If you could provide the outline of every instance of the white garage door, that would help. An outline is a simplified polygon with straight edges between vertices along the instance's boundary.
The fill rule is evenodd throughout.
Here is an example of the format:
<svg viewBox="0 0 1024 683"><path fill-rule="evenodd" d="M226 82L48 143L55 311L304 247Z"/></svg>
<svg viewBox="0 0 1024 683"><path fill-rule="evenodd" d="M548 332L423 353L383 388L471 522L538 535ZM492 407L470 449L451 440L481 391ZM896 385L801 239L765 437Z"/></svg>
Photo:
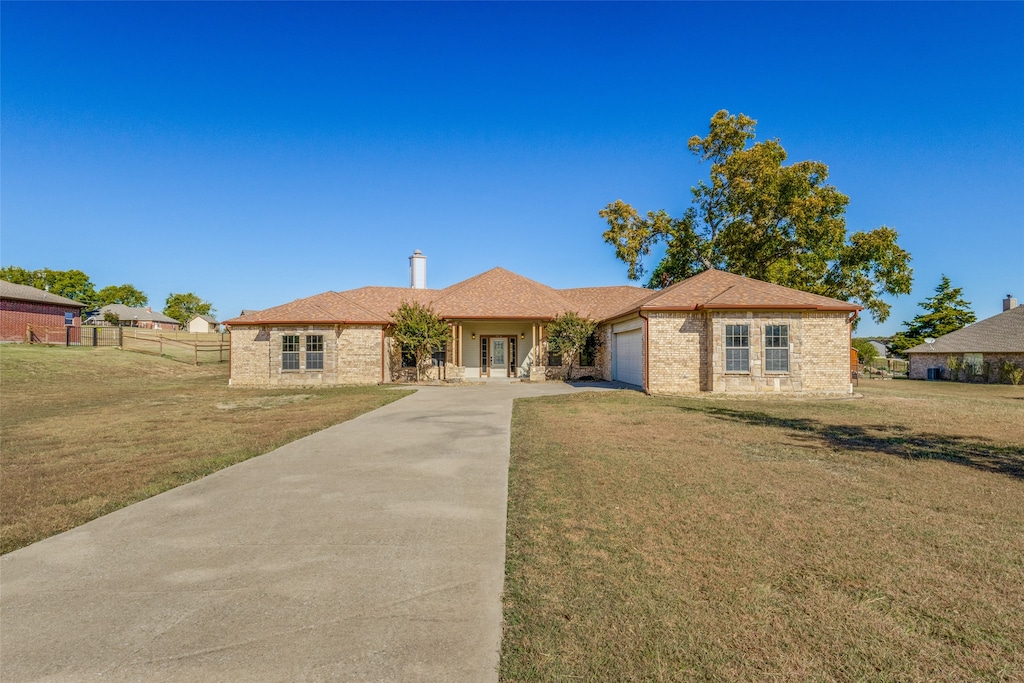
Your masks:
<svg viewBox="0 0 1024 683"><path fill-rule="evenodd" d="M641 329L614 334L613 363L613 379L623 382L640 386L643 386L642 355L642 331Z"/></svg>

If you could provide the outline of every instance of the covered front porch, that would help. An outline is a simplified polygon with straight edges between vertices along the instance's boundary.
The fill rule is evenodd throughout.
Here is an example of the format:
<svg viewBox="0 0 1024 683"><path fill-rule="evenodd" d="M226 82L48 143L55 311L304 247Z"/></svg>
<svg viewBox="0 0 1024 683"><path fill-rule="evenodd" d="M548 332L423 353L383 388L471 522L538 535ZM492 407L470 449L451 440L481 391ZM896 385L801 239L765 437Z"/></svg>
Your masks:
<svg viewBox="0 0 1024 683"><path fill-rule="evenodd" d="M456 320L449 321L452 332L450 345L446 346L444 367L436 363L441 379L457 380L463 379L510 378L540 380L546 377L547 358L545 338L545 320Z"/></svg>

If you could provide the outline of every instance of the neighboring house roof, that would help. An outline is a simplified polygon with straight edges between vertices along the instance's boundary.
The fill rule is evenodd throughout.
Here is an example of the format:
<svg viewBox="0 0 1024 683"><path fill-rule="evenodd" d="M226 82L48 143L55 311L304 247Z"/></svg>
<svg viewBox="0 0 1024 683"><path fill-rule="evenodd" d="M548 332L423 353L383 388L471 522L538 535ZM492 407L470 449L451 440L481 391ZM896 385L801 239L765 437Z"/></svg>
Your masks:
<svg viewBox="0 0 1024 683"><path fill-rule="evenodd" d="M431 306L438 315L448 319L549 319L571 310L593 320L605 320L647 310L752 309L784 309L858 311L861 306L715 270L708 271L659 291L632 286L591 287L558 290L499 267L490 270L441 290L388 287L366 287L340 292L327 292L261 311L251 312L224 322L230 325L248 325L264 323L307 323L318 322L382 324L390 322L391 314L402 302L416 302Z"/></svg>
<svg viewBox="0 0 1024 683"><path fill-rule="evenodd" d="M212 325L217 325L219 324L214 317L207 315L197 315L189 320L190 324L194 320L199 319L203 320L208 323Z"/></svg>
<svg viewBox="0 0 1024 683"><path fill-rule="evenodd" d="M145 307L132 307L122 304L110 304L100 308L95 317L102 319L105 313L110 312L114 313L119 320L126 321L132 320L147 321L166 323L179 324L181 323L177 320L161 313L149 310Z"/></svg>
<svg viewBox="0 0 1024 683"><path fill-rule="evenodd" d="M0 299L16 300L57 305L65 307L86 308L87 304L80 303L71 299L29 286L12 283L0 279Z"/></svg>
<svg viewBox="0 0 1024 683"><path fill-rule="evenodd" d="M1024 353L1024 306L1019 306L937 338L932 344L921 344L909 349L904 353Z"/></svg>

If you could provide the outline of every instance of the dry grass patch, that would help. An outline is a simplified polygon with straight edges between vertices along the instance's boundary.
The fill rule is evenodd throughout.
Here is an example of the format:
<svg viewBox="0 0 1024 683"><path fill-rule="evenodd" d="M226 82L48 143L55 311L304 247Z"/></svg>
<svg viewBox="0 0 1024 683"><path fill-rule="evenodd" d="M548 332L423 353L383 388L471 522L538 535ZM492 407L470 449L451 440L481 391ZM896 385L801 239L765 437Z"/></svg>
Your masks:
<svg viewBox="0 0 1024 683"><path fill-rule="evenodd" d="M1013 387L903 382L863 382L863 399L836 401L660 399L622 391L517 401L513 417L502 678L509 681L792 680L1021 680L1024 673L1024 391Z"/></svg>
<svg viewBox="0 0 1024 683"><path fill-rule="evenodd" d="M171 360L108 349L7 346L0 349L0 386L2 469L0 484L0 550L7 552L73 527L124 506L205 475L396 400L408 393L372 387L289 390L228 389L226 365L192 367Z"/></svg>

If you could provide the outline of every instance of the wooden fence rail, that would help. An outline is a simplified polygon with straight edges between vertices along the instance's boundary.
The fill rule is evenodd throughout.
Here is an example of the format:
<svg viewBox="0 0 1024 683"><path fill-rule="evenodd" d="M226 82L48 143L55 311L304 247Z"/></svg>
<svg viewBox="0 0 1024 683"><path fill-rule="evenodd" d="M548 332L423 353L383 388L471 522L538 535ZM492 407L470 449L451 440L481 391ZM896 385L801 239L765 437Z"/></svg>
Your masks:
<svg viewBox="0 0 1024 683"><path fill-rule="evenodd" d="M230 335L213 333L163 333L159 331L109 326L99 327L46 327L29 325L26 330L26 342L56 346L113 346L124 350L150 354L196 365L213 362L222 363L230 360Z"/></svg>

